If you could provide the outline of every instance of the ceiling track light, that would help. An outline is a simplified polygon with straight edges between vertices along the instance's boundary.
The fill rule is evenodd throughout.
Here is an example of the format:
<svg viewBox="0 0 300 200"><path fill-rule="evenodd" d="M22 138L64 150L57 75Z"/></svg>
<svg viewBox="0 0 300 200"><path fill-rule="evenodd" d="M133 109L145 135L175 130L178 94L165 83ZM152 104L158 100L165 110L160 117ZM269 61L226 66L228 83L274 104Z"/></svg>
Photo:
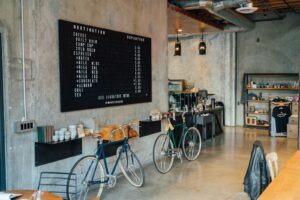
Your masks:
<svg viewBox="0 0 300 200"><path fill-rule="evenodd" d="M177 38L175 44L175 49L174 56L181 56L181 42L179 40L178 35L178 31L177 33Z"/></svg>
<svg viewBox="0 0 300 200"><path fill-rule="evenodd" d="M199 44L199 55L205 55L206 53L206 48L207 50L206 45L206 44L203 39L204 37L202 32L201 40Z"/></svg>

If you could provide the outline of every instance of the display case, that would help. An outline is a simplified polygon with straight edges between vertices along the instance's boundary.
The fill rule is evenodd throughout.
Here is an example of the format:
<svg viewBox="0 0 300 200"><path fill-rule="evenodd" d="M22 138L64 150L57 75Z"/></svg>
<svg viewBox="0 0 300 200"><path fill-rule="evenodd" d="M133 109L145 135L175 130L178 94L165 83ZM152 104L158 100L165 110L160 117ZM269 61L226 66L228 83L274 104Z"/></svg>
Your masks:
<svg viewBox="0 0 300 200"><path fill-rule="evenodd" d="M176 80L170 80L168 81L169 99L169 110L171 110L178 109L182 107L181 102L181 94L183 90L183 88L184 80L180 79Z"/></svg>

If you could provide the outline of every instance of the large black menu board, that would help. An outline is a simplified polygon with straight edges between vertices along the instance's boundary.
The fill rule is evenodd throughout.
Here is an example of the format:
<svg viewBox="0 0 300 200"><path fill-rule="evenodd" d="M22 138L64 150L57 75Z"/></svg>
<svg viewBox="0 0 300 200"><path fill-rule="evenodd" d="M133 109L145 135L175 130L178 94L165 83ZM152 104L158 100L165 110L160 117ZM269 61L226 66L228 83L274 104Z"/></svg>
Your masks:
<svg viewBox="0 0 300 200"><path fill-rule="evenodd" d="M110 30L77 23L70 22L63 20L59 20L59 48L60 70L60 88L61 110L62 112L103 107L130 104L136 103L151 102L151 95L152 91L151 82L151 39L146 37L125 33Z"/></svg>

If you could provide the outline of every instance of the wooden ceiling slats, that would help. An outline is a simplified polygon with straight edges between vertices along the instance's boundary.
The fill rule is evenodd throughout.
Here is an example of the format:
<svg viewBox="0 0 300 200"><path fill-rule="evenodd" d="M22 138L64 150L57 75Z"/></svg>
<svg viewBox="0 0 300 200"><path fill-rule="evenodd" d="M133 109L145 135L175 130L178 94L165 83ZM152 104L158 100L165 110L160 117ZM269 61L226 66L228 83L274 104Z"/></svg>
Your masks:
<svg viewBox="0 0 300 200"><path fill-rule="evenodd" d="M168 14L168 18L170 18L170 25L168 26L168 30L169 34L174 34L176 35L178 28L183 28L184 32L189 33L198 32L203 29L203 24L205 24L205 32L215 32L219 30L223 30L224 28L229 22L207 11L202 9L190 10L186 10L177 6L174 2L190 2L196 0L168 0ZM292 12L300 14L300 0L252 0L255 7L259 8L256 12L250 15L243 15L254 22L262 21L279 20L284 18L286 13ZM232 8L233 12L236 8Z"/></svg>
<svg viewBox="0 0 300 200"><path fill-rule="evenodd" d="M300 0L264 0L253 0L254 6L255 6L261 9L269 9L276 10L280 12L280 11L293 10L293 9L297 11L300 10ZM261 12L263 11L259 11L257 12Z"/></svg>

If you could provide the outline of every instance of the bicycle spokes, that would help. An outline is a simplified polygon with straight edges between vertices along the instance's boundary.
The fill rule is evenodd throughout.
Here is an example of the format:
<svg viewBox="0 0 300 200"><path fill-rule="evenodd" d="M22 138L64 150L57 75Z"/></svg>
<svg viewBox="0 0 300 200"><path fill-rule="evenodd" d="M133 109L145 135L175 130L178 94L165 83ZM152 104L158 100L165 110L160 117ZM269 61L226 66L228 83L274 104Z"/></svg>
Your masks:
<svg viewBox="0 0 300 200"><path fill-rule="evenodd" d="M70 173L70 174L74 174L76 176L74 185L71 184L70 180L68 180L67 193L69 199L74 200L83 200L87 199L91 197L91 194L95 194L95 191L98 197L100 196L103 189L104 181L104 170L101 164L98 159L94 156L85 156L75 163Z"/></svg>
<svg viewBox="0 0 300 200"><path fill-rule="evenodd" d="M129 149L125 149L125 152L120 154L119 166L124 175L129 182L133 185L137 187L141 187L143 185L144 181L144 172L142 167L139 161L134 153Z"/></svg>
<svg viewBox="0 0 300 200"><path fill-rule="evenodd" d="M196 128L192 127L188 129L184 135L183 143L182 146L185 157L189 160L194 160L199 156L201 149L201 136L199 132Z"/></svg>
<svg viewBox="0 0 300 200"><path fill-rule="evenodd" d="M136 182L140 182L141 180L141 179L137 174L134 168L134 166L130 166L128 169L128 170L131 174L133 178L134 178Z"/></svg>
<svg viewBox="0 0 300 200"><path fill-rule="evenodd" d="M159 172L164 173L168 172L171 168L173 164L174 156L176 156L175 152L174 151L173 144L168 134L161 134L156 140L153 147L153 158L155 166Z"/></svg>

